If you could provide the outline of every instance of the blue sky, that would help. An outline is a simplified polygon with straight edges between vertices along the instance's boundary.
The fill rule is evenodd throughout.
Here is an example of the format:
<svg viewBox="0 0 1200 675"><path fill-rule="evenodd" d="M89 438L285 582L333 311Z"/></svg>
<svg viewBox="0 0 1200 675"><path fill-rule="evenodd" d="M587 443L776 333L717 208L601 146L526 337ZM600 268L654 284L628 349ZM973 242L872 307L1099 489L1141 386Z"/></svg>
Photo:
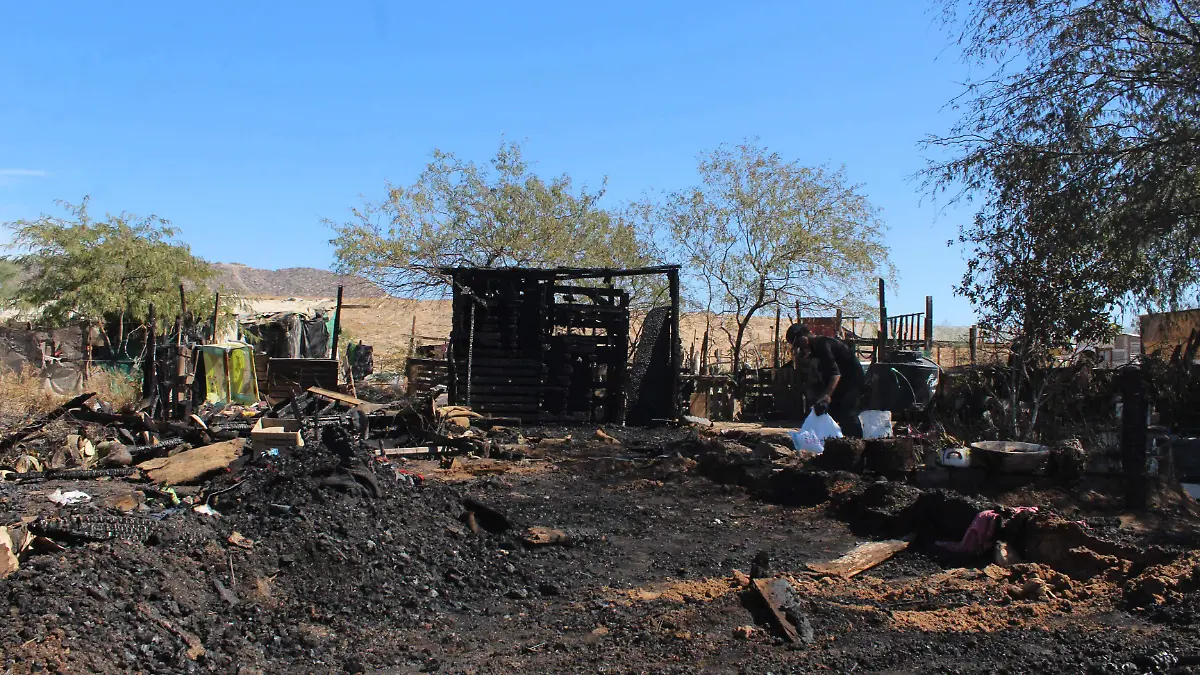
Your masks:
<svg viewBox="0 0 1200 675"><path fill-rule="evenodd" d="M920 138L946 130L954 117L944 107L967 74L927 3L918 1L805 2L409 3L373 2L0 3L0 221L52 211L52 200L93 196L93 209L165 216L179 226L196 253L210 260L269 268L331 265L330 232L318 221L342 216L364 196L379 196L385 180L406 184L416 176L435 147L484 162L503 138L525 141L526 156L548 175L564 172L593 187L607 175L611 204L692 184L698 152L753 136L785 157L809 164L841 164L882 212L900 281L888 300L892 313L923 311L925 295L934 295L937 323L972 323L971 307L950 292L965 267L960 251L945 246L969 211L932 205L910 176L923 166Z"/></svg>

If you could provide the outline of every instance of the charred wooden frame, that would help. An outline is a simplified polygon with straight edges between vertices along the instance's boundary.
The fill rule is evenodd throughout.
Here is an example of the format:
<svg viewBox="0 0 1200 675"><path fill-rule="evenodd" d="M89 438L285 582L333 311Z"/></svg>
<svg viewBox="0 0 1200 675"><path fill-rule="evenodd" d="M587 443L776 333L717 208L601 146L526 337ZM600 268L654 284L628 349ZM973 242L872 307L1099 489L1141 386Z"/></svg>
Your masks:
<svg viewBox="0 0 1200 675"><path fill-rule="evenodd" d="M517 268L496 269L458 268L442 270L453 282L453 319L448 360L450 374L448 392L450 403L469 406L481 413L517 418L527 422L577 422L624 423L629 410L639 423L678 416L681 355L679 332L679 267L666 266L635 269L568 268L545 269ZM663 347L652 351L668 378L650 383L657 393L649 397L629 389L629 294L612 283L617 278L665 273L671 292L671 305L662 309L665 331L654 343ZM585 280L602 280L605 285L585 285Z"/></svg>

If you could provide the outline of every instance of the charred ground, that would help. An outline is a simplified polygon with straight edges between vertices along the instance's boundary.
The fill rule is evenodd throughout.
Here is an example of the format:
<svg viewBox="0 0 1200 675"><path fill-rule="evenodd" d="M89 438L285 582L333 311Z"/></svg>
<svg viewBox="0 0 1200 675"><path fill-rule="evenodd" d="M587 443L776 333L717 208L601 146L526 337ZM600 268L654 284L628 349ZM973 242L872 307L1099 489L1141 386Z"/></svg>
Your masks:
<svg viewBox="0 0 1200 675"><path fill-rule="evenodd" d="M343 463L319 446L286 457L252 456L199 491L221 516L204 515L153 496L134 512L121 512L119 496L140 486L119 480L1 484L7 521L40 512L42 528L68 516L59 533L49 532L0 586L10 619L0 630L6 666L12 672L666 672L956 672L1187 672L1200 650L1197 617L1200 561L1185 537L1111 517L1086 528L1047 516L1047 528L1064 527L1124 548L1088 568L1051 552L1052 565L1033 562L1002 568L985 559L948 558L928 545L937 527L954 527L979 500L846 473L815 473L795 458L774 459L691 429L613 432L623 443L593 441L588 429L526 431L526 459L460 459L445 468L433 462L410 462L404 468L425 474L424 485L369 456L359 460L381 489L379 498L335 480ZM788 644L775 634L765 609L742 577L760 551L768 553L770 574L789 574L813 631L811 644ZM889 536L902 529L922 534L910 550L848 581L805 575L805 564L830 560L869 536ZM45 497L58 488L90 491L94 501L57 512ZM529 526L560 530L566 539L539 547L522 540ZM505 516L501 525L465 517L464 501ZM102 522L135 526L108 538Z"/></svg>

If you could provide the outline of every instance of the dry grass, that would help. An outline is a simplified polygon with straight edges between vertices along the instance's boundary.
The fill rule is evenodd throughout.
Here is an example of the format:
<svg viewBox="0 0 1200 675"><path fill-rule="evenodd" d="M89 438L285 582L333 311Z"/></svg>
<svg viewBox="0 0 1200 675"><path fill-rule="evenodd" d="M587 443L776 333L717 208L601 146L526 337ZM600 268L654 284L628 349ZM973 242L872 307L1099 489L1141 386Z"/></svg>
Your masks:
<svg viewBox="0 0 1200 675"><path fill-rule="evenodd" d="M0 368L0 428L16 425L51 410L70 399L71 395L60 395L51 390L38 370L26 366L20 373ZM93 367L84 390L95 392L100 400L111 403L115 409L135 402L141 397L137 382L124 374Z"/></svg>
<svg viewBox="0 0 1200 675"><path fill-rule="evenodd" d="M55 394L43 385L43 381L38 371L28 367L19 372L14 372L0 368L0 421L9 422L34 416L52 409L67 398Z"/></svg>
<svg viewBox="0 0 1200 675"><path fill-rule="evenodd" d="M140 375L136 374L132 376L116 371L99 368L93 368L89 375L85 390L95 392L98 399L111 404L113 408L117 410L137 404L141 399Z"/></svg>

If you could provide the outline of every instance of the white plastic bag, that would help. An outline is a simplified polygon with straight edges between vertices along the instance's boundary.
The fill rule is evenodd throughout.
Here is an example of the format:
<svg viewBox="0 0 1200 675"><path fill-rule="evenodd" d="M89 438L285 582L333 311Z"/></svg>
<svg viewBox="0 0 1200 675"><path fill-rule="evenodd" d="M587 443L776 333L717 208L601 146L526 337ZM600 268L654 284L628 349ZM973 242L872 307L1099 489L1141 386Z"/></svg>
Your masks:
<svg viewBox="0 0 1200 675"><path fill-rule="evenodd" d="M810 412L802 426L800 431L811 431L822 440L829 438L841 438L843 434L838 424L829 414L817 415L814 410Z"/></svg>
<svg viewBox="0 0 1200 675"><path fill-rule="evenodd" d="M840 426L833 419L829 414L817 415L815 411L811 411L802 426L801 431L810 431L823 441L828 438L839 438L843 436Z"/></svg>
<svg viewBox="0 0 1200 675"><path fill-rule="evenodd" d="M819 454L823 452L823 440L811 431L794 431L789 433L795 450L806 452L811 452L815 454Z"/></svg>
<svg viewBox="0 0 1200 675"><path fill-rule="evenodd" d="M91 501L91 496L81 491L72 491L64 492L60 489L56 489L56 491L47 497L50 501L61 506L66 506Z"/></svg>
<svg viewBox="0 0 1200 675"><path fill-rule="evenodd" d="M839 438L843 436L839 425L828 414L816 415L815 411L809 413L799 432L790 432L794 448L798 451L805 451L819 454L823 452L825 438Z"/></svg>
<svg viewBox="0 0 1200 675"><path fill-rule="evenodd" d="M865 410L860 412L858 417L862 427L864 439L870 439L887 438L892 436L892 426L891 411L879 410Z"/></svg>

